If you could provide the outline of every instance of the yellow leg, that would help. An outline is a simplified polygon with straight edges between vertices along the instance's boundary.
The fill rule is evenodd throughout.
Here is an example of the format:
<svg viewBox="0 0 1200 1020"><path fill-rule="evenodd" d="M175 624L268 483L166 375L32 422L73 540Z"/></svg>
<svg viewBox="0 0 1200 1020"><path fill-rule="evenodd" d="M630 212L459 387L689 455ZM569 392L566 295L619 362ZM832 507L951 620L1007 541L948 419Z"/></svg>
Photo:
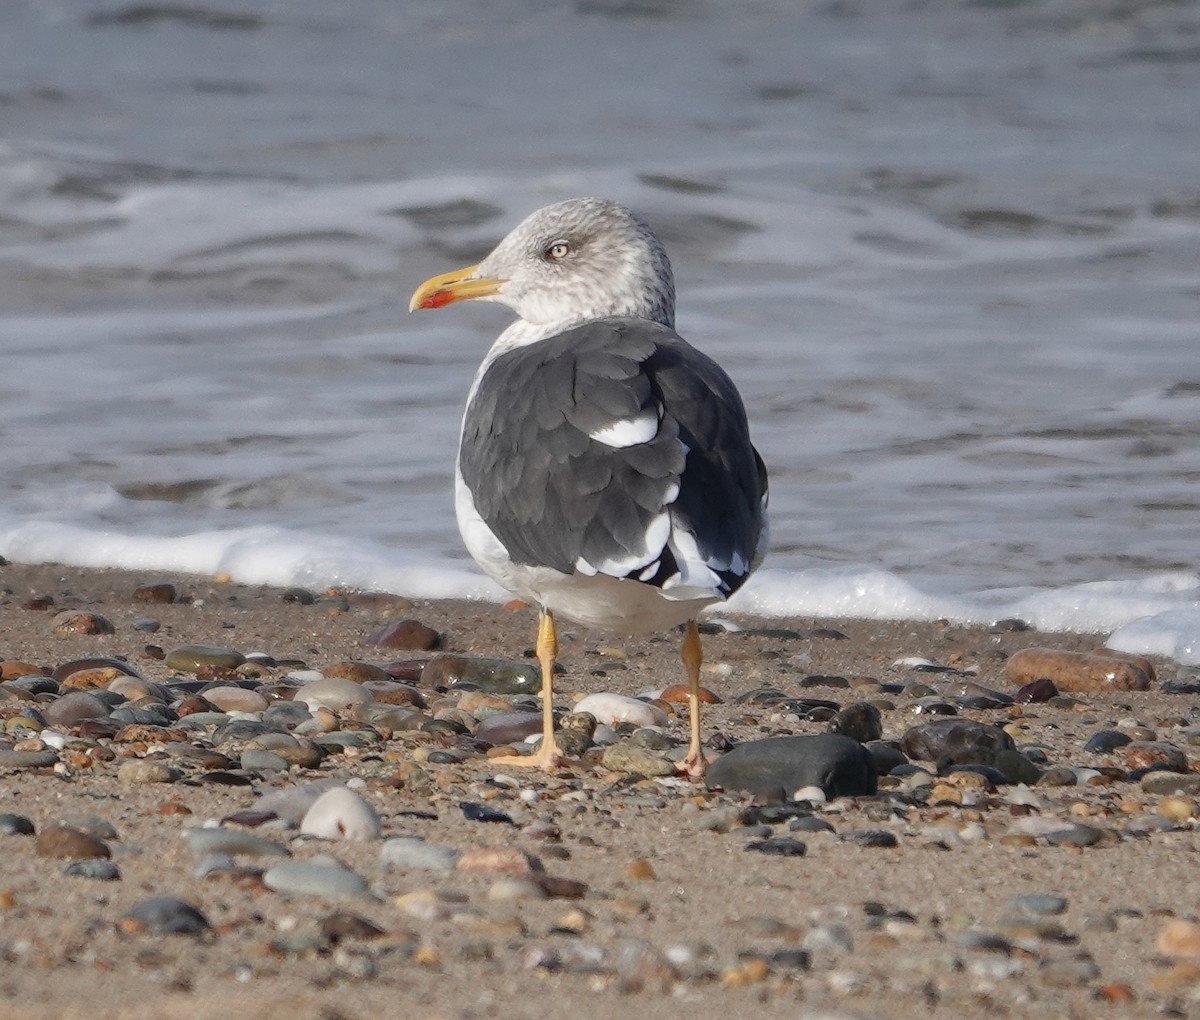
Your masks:
<svg viewBox="0 0 1200 1020"><path fill-rule="evenodd" d="M558 649L556 632L552 612L543 609L540 616L536 650L542 673L542 686L541 691L543 719L542 739L536 752L529 756L518 755L494 757L492 763L508 766L514 765L552 769L564 760L554 738L553 696L552 683Z"/></svg>
<svg viewBox="0 0 1200 1020"><path fill-rule="evenodd" d="M696 622L692 620L687 622L681 648L681 657L688 676L689 686L689 702L690 740L688 753L681 763L680 770L696 780L704 775L707 764L701 749L699 695L702 649Z"/></svg>

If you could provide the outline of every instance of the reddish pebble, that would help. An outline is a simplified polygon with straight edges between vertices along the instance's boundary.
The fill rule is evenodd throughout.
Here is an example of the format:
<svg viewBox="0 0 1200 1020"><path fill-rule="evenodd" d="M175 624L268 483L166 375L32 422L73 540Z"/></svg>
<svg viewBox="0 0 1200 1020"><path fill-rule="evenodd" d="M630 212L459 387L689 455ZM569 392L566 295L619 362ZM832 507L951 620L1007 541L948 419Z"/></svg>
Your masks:
<svg viewBox="0 0 1200 1020"><path fill-rule="evenodd" d="M535 856L513 847L476 847L465 850L459 858L456 866L458 870L478 872L514 874L544 873L544 868L540 860Z"/></svg>
<svg viewBox="0 0 1200 1020"><path fill-rule="evenodd" d="M133 592L133 600L141 602L167 604L175 602L177 598L177 588L169 582L157 582L139 585Z"/></svg>
<svg viewBox="0 0 1200 1020"><path fill-rule="evenodd" d="M404 619L387 624L365 637L364 644L387 648L427 651L437 648L441 642L441 636L436 630L416 620Z"/></svg>
<svg viewBox="0 0 1200 1020"><path fill-rule="evenodd" d="M662 701L678 703L687 702L690 695L690 689L688 684L679 683L669 686L662 691L659 697ZM698 698L701 703L708 704L722 704L722 699L706 687L699 687Z"/></svg>
<svg viewBox="0 0 1200 1020"><path fill-rule="evenodd" d="M61 635L102 635L115 633L115 628L111 621L99 614L84 611L66 610L57 614L53 619L52 625L54 633Z"/></svg>
<svg viewBox="0 0 1200 1020"><path fill-rule="evenodd" d="M1175 919L1168 922L1160 931L1157 940L1158 951L1171 958L1181 958L1200 959L1200 925L1195 922L1182 919Z"/></svg>
<svg viewBox="0 0 1200 1020"><path fill-rule="evenodd" d="M43 857L77 859L108 858L112 855L106 844L96 837L76 829L61 825L50 825L42 828L36 840L36 855Z"/></svg>

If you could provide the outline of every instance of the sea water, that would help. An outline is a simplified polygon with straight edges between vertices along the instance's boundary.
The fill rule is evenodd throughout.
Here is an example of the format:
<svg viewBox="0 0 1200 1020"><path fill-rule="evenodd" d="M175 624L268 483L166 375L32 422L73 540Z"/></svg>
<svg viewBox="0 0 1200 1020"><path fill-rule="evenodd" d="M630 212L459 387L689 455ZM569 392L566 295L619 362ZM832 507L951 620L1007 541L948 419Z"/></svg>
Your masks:
<svg viewBox="0 0 1200 1020"><path fill-rule="evenodd" d="M984 621L1018 615L1039 626L1110 632L1115 646L1200 660L1200 4L1049 0L1023 3L610 0L404 3L229 0L166 4L9 0L0 7L0 548L10 560L228 574L247 583L355 584L426 596L499 596L464 556L453 521L451 479L460 410L475 366L509 314L493 304L406 315L407 296L425 278L477 259L534 207L575 195L602 194L631 204L661 233L675 261L681 333L723 363L742 390L771 479L772 553L733 607L775 614Z"/></svg>

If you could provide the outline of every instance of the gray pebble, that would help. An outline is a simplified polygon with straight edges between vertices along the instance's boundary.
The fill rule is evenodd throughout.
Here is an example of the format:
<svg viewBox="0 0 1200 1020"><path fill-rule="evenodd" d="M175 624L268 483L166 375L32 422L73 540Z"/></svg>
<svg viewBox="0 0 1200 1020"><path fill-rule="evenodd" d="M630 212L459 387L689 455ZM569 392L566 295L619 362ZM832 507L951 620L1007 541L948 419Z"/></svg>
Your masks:
<svg viewBox="0 0 1200 1020"><path fill-rule="evenodd" d="M195 828L185 831L185 837L191 851L196 854L221 854L255 856L271 856L288 857L291 853L289 849L277 843L243 830L223 827Z"/></svg>
<svg viewBox="0 0 1200 1020"><path fill-rule="evenodd" d="M35 829L32 821L28 818L19 814L3 813L0 817L0 835L34 835Z"/></svg>
<svg viewBox="0 0 1200 1020"><path fill-rule="evenodd" d="M313 895L331 897L364 895L368 888L366 880L355 872L336 864L328 864L317 861L289 860L274 866L264 873L263 882L268 888L280 893L296 895Z"/></svg>
<svg viewBox="0 0 1200 1020"><path fill-rule="evenodd" d="M395 837L384 842L381 849L381 860L383 864L401 868L408 868L433 871L449 871L453 870L460 855L458 851L451 847L428 843L424 840L417 837Z"/></svg>
<svg viewBox="0 0 1200 1020"><path fill-rule="evenodd" d="M64 875L86 878L101 881L115 881L121 878L118 866L112 860L99 858L75 860L64 869Z"/></svg>
<svg viewBox="0 0 1200 1020"><path fill-rule="evenodd" d="M155 934L181 934L198 935L212 928L207 919L200 910L185 901L172 897L150 897L135 905L125 918L141 928Z"/></svg>
<svg viewBox="0 0 1200 1020"><path fill-rule="evenodd" d="M1008 908L1016 913L1034 916L1049 916L1061 914L1067 909L1068 902L1066 898L1060 895L1039 893L1027 893L1014 896L1009 902Z"/></svg>

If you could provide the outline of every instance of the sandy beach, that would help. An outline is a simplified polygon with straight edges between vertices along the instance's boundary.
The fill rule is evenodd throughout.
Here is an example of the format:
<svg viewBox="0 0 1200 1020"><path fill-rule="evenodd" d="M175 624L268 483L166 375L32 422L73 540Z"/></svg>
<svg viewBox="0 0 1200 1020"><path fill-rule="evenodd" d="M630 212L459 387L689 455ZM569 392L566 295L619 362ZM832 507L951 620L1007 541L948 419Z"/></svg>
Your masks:
<svg viewBox="0 0 1200 1020"><path fill-rule="evenodd" d="M527 608L252 588L208 578L9 564L0 568L0 659L4 659L0 852L0 997L7 1017L358 1017L713 1016L735 1011L790 1018L1192 1015L1200 974L1200 928L1192 927L1197 777L1190 770L1197 695L1162 690L1189 678L1164 661L1149 691L1064 692L1049 702L988 707L958 702L964 681L1012 695L1005 661L1023 647L1094 650L1104 637L993 627L813 619L736 620L742 631L707 635L705 683L723 702L704 707L703 730L730 745L776 736L825 732L828 712L800 718L795 699L877 705L886 741L945 712L1007 728L1043 777L1032 786L951 777L934 797L906 776L882 776L878 794L757 812L749 795L609 769L596 751L550 775L495 768L463 728L374 729L342 712L327 723L319 764L282 770L245 768L244 744L211 726L183 727L182 706L205 678L167 668L163 654L193 643L271 657L206 682L256 692L272 703L294 696L299 680L343 662L383 665L437 654L371 647L363 639L388 622L412 618L439 632L441 652L524 659L534 639L535 613ZM564 627L555 705L565 712L586 692L638 695L682 680L673 633L637 641ZM157 694L128 704L165 706L165 725L115 726L105 719L42 728L37 716L74 687L32 684L25 664L44 674L87 657L119 658ZM322 840L252 812L261 794L329 779L349 784L374 810L381 829L374 838ZM364 881L365 891L349 896L279 892L263 876L288 852L292 861L330 856ZM1088 738L1107 729L1176 749L1189 773L1141 772L1125 748L1085 752ZM237 853L205 867L187 832L226 819L224 828L271 841L279 857ZM101 842L119 878L63 874L79 862L42 839L58 823ZM203 915L195 934L175 934L138 905L153 897L177 897ZM447 869L390 863L386 845L407 835L446 852ZM425 719L462 719L458 693L416 684ZM61 633L70 611L102 616L113 634ZM173 585L172 602L147 602L134 594L149 581ZM687 736L684 705L664 729L676 740ZM794 699L782 704L738 696L767 688ZM501 848L496 861L465 868L481 847ZM1053 818L1076 835L1054 839Z"/></svg>

